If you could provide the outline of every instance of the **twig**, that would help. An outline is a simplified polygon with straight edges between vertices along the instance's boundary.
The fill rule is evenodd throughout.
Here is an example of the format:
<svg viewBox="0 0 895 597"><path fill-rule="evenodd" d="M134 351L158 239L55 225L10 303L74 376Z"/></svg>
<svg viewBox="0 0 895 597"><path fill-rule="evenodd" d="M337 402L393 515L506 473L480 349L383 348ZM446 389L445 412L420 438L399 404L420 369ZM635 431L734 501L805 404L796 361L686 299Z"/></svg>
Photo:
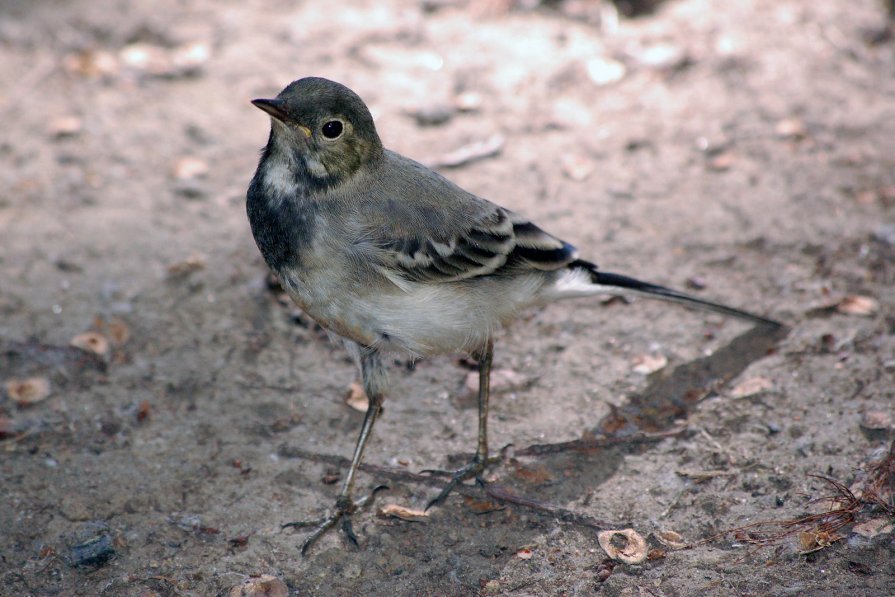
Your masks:
<svg viewBox="0 0 895 597"><path fill-rule="evenodd" d="M527 508L548 515L553 516L564 522L597 529L618 528L631 525L627 523L613 523L598 519L563 508L518 495L506 488L495 484L487 484L484 489L485 494L493 499ZM435 486L443 486L443 479L437 476L423 474L370 464L362 463L359 470L391 480ZM304 459L340 467L350 466L350 459L339 456L318 453L284 445L277 450L280 456ZM462 495L470 497L481 497L481 491L474 486L459 484L454 490Z"/></svg>
<svg viewBox="0 0 895 597"><path fill-rule="evenodd" d="M561 521L596 529L607 529L628 527L631 523L615 523L598 519L563 508L518 495L499 485L490 484L485 486L485 493L491 498L523 507L556 517Z"/></svg>
<svg viewBox="0 0 895 597"><path fill-rule="evenodd" d="M654 443L666 438L677 436L685 432L686 428L679 427L656 433L642 433L625 436L606 436L589 439L574 440L566 442L547 444L536 444L514 451L515 456L537 456L572 451L589 451L616 445L625 444L633 445L647 443Z"/></svg>

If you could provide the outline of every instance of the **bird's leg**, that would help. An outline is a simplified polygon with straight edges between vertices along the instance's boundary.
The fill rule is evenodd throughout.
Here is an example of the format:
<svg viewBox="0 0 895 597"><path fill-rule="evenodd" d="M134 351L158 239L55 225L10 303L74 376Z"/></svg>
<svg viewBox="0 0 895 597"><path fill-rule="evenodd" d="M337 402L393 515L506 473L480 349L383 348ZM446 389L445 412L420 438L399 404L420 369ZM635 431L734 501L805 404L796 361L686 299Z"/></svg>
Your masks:
<svg viewBox="0 0 895 597"><path fill-rule="evenodd" d="M450 481L438 495L427 504L427 510L433 506L442 503L456 486L464 480L474 476L478 484L484 486L484 481L481 476L488 463L487 425L489 406L490 376L493 353L493 341L489 338L482 350L477 354L479 374L478 409L478 431L477 448L473 460L463 467L453 472Z"/></svg>
<svg viewBox="0 0 895 597"><path fill-rule="evenodd" d="M376 487L370 494L357 500L352 499L352 493L358 469L362 461L364 449L372 432L373 426L382 408L385 383L385 372L381 364L378 352L372 349L361 348L360 362L364 388L369 400L369 404L348 472L344 480L334 506L321 520L288 523L282 527L316 527L310 536L305 539L301 549L303 556L308 551L312 544L328 530L341 521L341 530L352 545L358 548L358 542L351 523L351 515L360 508L371 502L376 492L386 486Z"/></svg>

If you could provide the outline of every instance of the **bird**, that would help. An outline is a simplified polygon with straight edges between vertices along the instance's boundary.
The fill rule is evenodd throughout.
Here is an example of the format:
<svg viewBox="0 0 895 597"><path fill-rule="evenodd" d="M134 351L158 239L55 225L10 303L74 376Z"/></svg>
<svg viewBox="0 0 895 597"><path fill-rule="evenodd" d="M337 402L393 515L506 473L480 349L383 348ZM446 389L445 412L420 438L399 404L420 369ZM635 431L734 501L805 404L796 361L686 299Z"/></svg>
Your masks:
<svg viewBox="0 0 895 597"><path fill-rule="evenodd" d="M424 165L384 147L368 107L356 93L340 83L314 76L291 81L274 99L253 99L252 104L270 116L270 133L247 192L246 209L253 237L264 259L292 300L315 322L344 339L359 363L362 385L369 402L349 467L334 505L320 520L296 522L288 525L314 528L301 547L302 555L327 531L338 524L349 544L359 546L350 518L373 494L357 499L353 496L356 475L388 389L382 355L395 352L415 358L444 354L470 354L478 363L478 430L475 454L469 464L449 473L450 480L426 508L441 504L457 485L472 478L481 485L489 457L487 435L490 373L496 332L529 308L568 298L613 294L634 294L677 302L774 328L781 326L774 320L620 274L608 272L581 258L573 245L547 232L522 215L465 190Z"/></svg>

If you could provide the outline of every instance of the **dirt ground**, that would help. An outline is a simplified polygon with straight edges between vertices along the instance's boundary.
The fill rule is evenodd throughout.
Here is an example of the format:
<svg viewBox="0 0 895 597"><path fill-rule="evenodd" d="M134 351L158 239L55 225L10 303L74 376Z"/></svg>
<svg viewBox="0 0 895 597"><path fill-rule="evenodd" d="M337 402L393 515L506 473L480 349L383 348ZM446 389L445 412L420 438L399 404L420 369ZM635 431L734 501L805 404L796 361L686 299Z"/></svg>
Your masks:
<svg viewBox="0 0 895 597"><path fill-rule="evenodd" d="M880 33L886 21L881 1L815 2L808 0L668 0L651 13L616 20L595 2L349 0L333 2L171 0L119 2L5 0L0 6L0 378L0 595L217 595L267 573L298 595L874 595L895 594L893 516L865 499L867 482L895 435L895 45ZM303 558L298 551L304 534L280 525L321 515L332 503L363 417L344 400L356 372L345 351L272 289L244 216L245 191L268 133L268 118L248 103L306 75L327 76L353 88L369 103L386 146L434 165L462 186L531 217L609 271L623 272L777 318L791 327L777 336L730 319L649 301L573 300L532 313L497 338L490 444L514 447L490 470L488 491L466 487L419 523L376 514L387 503L420 509L439 489L419 471L456 465L475 447L475 402L466 384L470 364L452 356L392 366L392 393L367 452L358 493L387 482L373 509L355 515L359 552L330 532ZM631 527L647 539L651 557L638 565L612 562L598 543L597 531ZM823 513L836 506L843 515L792 526L735 527Z"/></svg>

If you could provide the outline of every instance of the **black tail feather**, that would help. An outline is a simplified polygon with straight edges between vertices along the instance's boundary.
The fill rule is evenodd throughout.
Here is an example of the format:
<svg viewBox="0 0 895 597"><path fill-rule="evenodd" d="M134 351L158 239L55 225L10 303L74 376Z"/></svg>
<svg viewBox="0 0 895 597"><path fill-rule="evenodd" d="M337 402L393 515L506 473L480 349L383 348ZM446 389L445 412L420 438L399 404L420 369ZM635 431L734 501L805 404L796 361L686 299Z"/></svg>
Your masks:
<svg viewBox="0 0 895 597"><path fill-rule="evenodd" d="M599 271L595 265L581 259L569 265L573 267L581 267L589 271L595 284L629 290L640 294L677 302L694 307L708 310L775 328L782 327L781 323L752 313L702 299L661 286L638 280L624 275L607 272Z"/></svg>

